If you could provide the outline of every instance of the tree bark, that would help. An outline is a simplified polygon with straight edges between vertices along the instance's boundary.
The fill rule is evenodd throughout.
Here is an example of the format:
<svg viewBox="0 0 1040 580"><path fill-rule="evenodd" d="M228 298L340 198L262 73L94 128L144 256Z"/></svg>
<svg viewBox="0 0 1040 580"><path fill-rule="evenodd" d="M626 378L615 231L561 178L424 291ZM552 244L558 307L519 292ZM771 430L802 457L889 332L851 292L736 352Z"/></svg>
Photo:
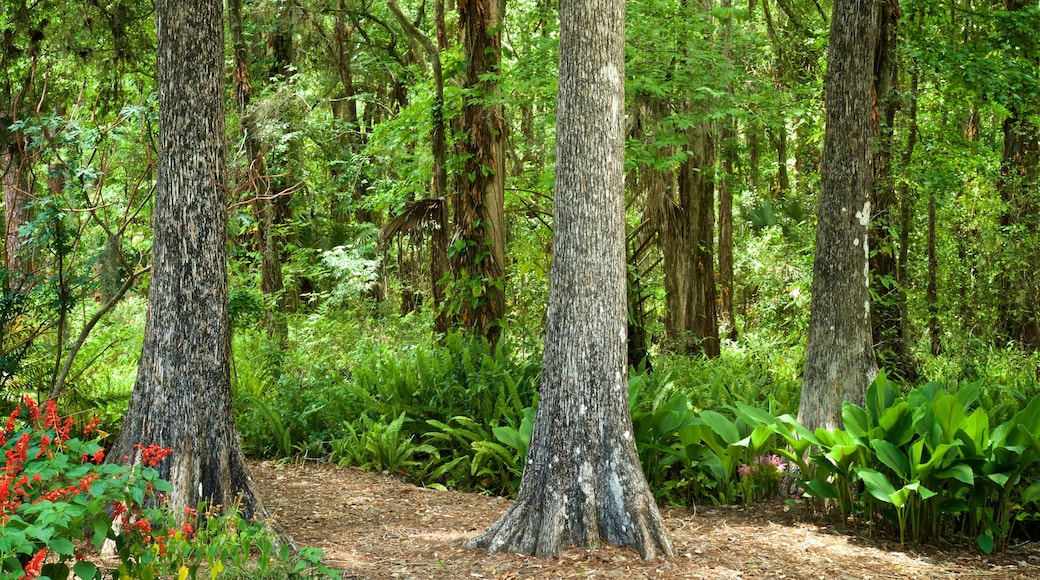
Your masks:
<svg viewBox="0 0 1040 580"><path fill-rule="evenodd" d="M730 340L735 341L738 335L733 304L734 275L733 254L733 195L732 188L735 181L734 160L738 158L735 120L730 115L721 122L720 138L721 164L721 178L717 180L719 203L718 251L719 305L720 309L718 317ZM723 48L723 56L729 64L733 65L732 32L732 0L722 0L722 6L725 12ZM727 93L732 97L735 91L731 81L727 86Z"/></svg>
<svg viewBox="0 0 1040 580"><path fill-rule="evenodd" d="M909 363L907 353L903 352L901 305L904 300L903 293L896 276L897 246L895 235L895 221L896 196L892 167L896 111L899 97L896 90L897 70L897 54L896 50L899 9L897 0L881 1L878 41L875 56L875 79L874 86L880 122L878 140L874 155L875 185L872 194L872 216L869 236L872 253L870 258L872 293L872 335L877 355L888 363L899 376L907 376Z"/></svg>
<svg viewBox="0 0 1040 580"><path fill-rule="evenodd" d="M627 402L625 336L626 315L624 191L624 2L620 0L561 0L560 56L557 119L557 171L555 193L553 255L541 389L529 455L517 500L497 522L467 545L544 557L558 555L566 546L597 546L601 540L634 547L645 559L674 552L638 461Z"/></svg>
<svg viewBox="0 0 1040 580"><path fill-rule="evenodd" d="M493 347L498 341L505 312L505 239L504 204L505 157L503 144L506 128L503 106L494 102L498 95L497 77L501 51L501 15L499 0L458 0L458 10L462 41L466 57L464 85L468 93L462 112L463 136L460 143L463 165L454 206L454 235L451 265L456 282L455 295L456 323L485 337Z"/></svg>
<svg viewBox="0 0 1040 580"><path fill-rule="evenodd" d="M871 0L838 0L834 3L825 81L826 123L822 164L809 332L798 420L808 428L833 428L841 425L841 409L843 401L860 402L878 372L871 338L868 231L873 183L873 90L874 52L877 33L878 3Z"/></svg>
<svg viewBox="0 0 1040 580"><path fill-rule="evenodd" d="M679 351L688 354L700 354L713 358L720 355L717 308L717 294L714 270L714 167L715 163L714 142L710 123L703 122L688 130L689 157L679 166L678 185L678 205L671 207L667 214L669 224L668 231L662 235L665 264L665 284L668 306L666 328Z"/></svg>
<svg viewBox="0 0 1040 580"><path fill-rule="evenodd" d="M405 15L397 0L387 0L387 4L409 39L424 48L430 63L434 86L434 102L431 114L431 126L430 135L433 160L433 169L431 178L432 194L435 199L445 199L447 187L446 148L444 113L444 85L440 49L432 40L421 32ZM450 320L443 307L446 301L444 275L450 271L447 254L449 241L447 217L445 211L438 220L439 224L432 233L430 247L430 269L433 306L437 311L435 326L436 332L445 333L450 327ZM439 1L435 3L438 21L442 20L443 3Z"/></svg>
<svg viewBox="0 0 1040 580"><path fill-rule="evenodd" d="M17 143L11 143L0 158L4 208L4 266L9 272L8 285L10 289L19 288L27 272L27 265L23 260L21 239L17 230L28 220L27 206L29 199L28 185L25 180L24 157Z"/></svg>
<svg viewBox="0 0 1040 580"><path fill-rule="evenodd" d="M175 514L204 500L212 505L240 505L247 517L263 514L259 495L245 465L232 413L229 366L230 334L228 317L226 267L227 208L224 184L224 103L222 1L159 0L156 6L157 22L160 131L158 173L154 212L153 268L144 343L136 382L117 442L109 456L116 461L139 461L139 445L160 445L174 450L158 467L160 475L173 485L169 501Z"/></svg>
<svg viewBox="0 0 1040 580"><path fill-rule="evenodd" d="M1003 247L1002 266L998 281L1000 296L998 332L1001 338L1028 352L1040 350L1040 274L1036 271L1040 260L1040 193L1037 186L1040 181L1040 130L1030 117L1038 109L1015 103L1010 108L1010 116L1003 121L1003 147L1000 177L998 187L1005 208L999 223L1007 240ZM1018 39L1024 53L1035 54L1036 37L1022 37ZM1032 4L1026 0L1006 0L1006 11L1022 10Z"/></svg>

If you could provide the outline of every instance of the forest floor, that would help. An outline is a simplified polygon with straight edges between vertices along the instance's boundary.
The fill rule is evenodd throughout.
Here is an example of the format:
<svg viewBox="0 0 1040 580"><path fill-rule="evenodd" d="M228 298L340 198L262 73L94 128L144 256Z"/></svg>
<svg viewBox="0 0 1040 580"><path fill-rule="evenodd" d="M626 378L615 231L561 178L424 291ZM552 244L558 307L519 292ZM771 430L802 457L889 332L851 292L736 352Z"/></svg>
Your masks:
<svg viewBox="0 0 1040 580"><path fill-rule="evenodd" d="M561 557L549 560L463 548L461 543L491 525L509 505L509 500L472 493L423 489L386 475L312 462L281 464L267 461L249 464L274 521L298 544L323 549L327 566L343 570L343 579L426 579L605 578L827 578L1040 578L1040 542L1012 546L1002 555L986 556L966 546L922 546L904 549L896 542L867 538L809 515L802 506L791 507L779 502L751 506L750 511L732 507L702 507L696 510L666 508L663 512L678 557L645 562L632 550L607 546L593 550L569 548Z"/></svg>

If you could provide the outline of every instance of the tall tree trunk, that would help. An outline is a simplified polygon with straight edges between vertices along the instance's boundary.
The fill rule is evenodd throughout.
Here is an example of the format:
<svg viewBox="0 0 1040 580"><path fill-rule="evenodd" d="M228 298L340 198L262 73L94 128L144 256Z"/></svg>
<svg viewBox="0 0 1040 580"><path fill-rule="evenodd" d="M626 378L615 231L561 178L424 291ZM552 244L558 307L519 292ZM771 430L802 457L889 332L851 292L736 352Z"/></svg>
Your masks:
<svg viewBox="0 0 1040 580"><path fill-rule="evenodd" d="M357 42L354 38L354 29L346 22L346 14L349 6L345 0L339 0L334 22L332 49L342 90L341 97L332 100L333 116L344 124L344 130L340 139L340 147L356 159L363 156L366 142L358 112L357 100L359 92L355 82L354 62ZM355 163L359 168L353 180L352 197L355 221L376 224L377 216L362 204L368 192L368 178L363 164ZM336 172L335 168L329 170Z"/></svg>
<svg viewBox="0 0 1040 580"><path fill-rule="evenodd" d="M874 90L877 100L880 122L877 144L874 155L875 185L872 194L872 208L871 225L869 234L871 253L872 334L876 352L880 359L888 362L898 376L905 377L908 373L907 353L903 352L901 305L904 300L903 292L896 279L897 245L895 237L894 211L896 207L896 198L892 167L894 141L895 117L898 101L896 86L898 70L896 46L899 15L898 0L886 0L880 4L880 24L875 59L875 73Z"/></svg>
<svg viewBox="0 0 1040 580"><path fill-rule="evenodd" d="M1014 103L1010 108L1010 116L1003 121L1003 148L1000 179L997 185L1005 208L999 222L1008 242L1004 244L999 281L1000 303L998 329L1002 339L1015 344L1024 351L1040 351L1040 274L1037 269L1040 262L1040 154L1040 129L1031 118L1037 111L1036 107L1026 107ZM1035 54L1036 38L1023 36L1018 40L1026 54ZM1007 11L1024 10L1033 3L1025 0L1006 0Z"/></svg>
<svg viewBox="0 0 1040 580"><path fill-rule="evenodd" d="M935 192L930 192L928 203L928 224L926 253L927 257L927 276L926 303L928 314L928 326L930 341L930 350L933 356L939 356L941 352L941 338L938 317L939 308L938 303L936 240L936 205Z"/></svg>
<svg viewBox="0 0 1040 580"><path fill-rule="evenodd" d="M226 269L227 208L224 185L224 103L222 1L157 0L157 24L160 133L157 187L154 205L153 269L143 347L137 378L119 437L109 455L117 461L140 461L140 447L155 444L174 449L159 465L159 474L173 485L169 501L175 514L204 500L213 505L233 506L239 496L246 517L262 513L261 499L245 465L233 417L229 367L229 335Z"/></svg>
<svg viewBox="0 0 1040 580"><path fill-rule="evenodd" d="M506 173L503 143L506 129L503 106L494 102L498 97L498 70L501 53L501 25L503 17L499 0L458 0L458 10L462 41L466 56L464 84L468 94L462 110L463 137L460 145L463 163L454 209L454 234L452 264L456 286L454 299L458 325L468 328L487 338L493 348L501 334L501 322L505 315L504 281L505 270L504 182Z"/></svg>
<svg viewBox="0 0 1040 580"><path fill-rule="evenodd" d="M907 267L909 261L910 237L913 220L914 195L908 183L903 181L898 188L897 196L900 207L900 232L899 255L896 267L896 282L900 288L907 288L909 283ZM901 157L903 168L909 167L914 155L918 134L918 106L919 70L915 67L911 73L910 96L906 145ZM899 305L899 313L901 324L902 351L910 358L912 346L908 306L905 294ZM912 381L916 378L916 368L907 378Z"/></svg>
<svg viewBox="0 0 1040 580"><path fill-rule="evenodd" d="M732 188L735 181L734 161L737 157L737 138L734 119L729 116L721 122L720 138L721 142L721 179L717 180L719 199L718 268L719 284L719 319L726 332L729 339L735 341L738 335L733 304L734 275L733 256L733 197ZM723 56L730 65L734 66L732 47L732 0L722 0L722 6L725 11L723 50ZM727 93L732 97L735 91L731 81L727 86Z"/></svg>
<svg viewBox="0 0 1040 580"><path fill-rule="evenodd" d="M874 174L872 165L874 130L872 118L874 57L878 18L878 3L871 0L836 0L833 10L825 83L826 123L822 164L809 332L798 420L812 430L819 427L833 428L841 425L841 408L844 401L861 402L877 371L871 337L868 234Z"/></svg>
<svg viewBox="0 0 1040 580"><path fill-rule="evenodd" d="M679 351L688 354L701 354L714 358L720 355L714 264L714 165L715 161L714 144L709 123L700 123L688 132L689 155L679 168L678 183L678 205L669 214L669 232L662 239L674 240L665 251L666 292L669 286L676 290L668 314L671 324L665 325L672 330L672 340L676 341Z"/></svg>
<svg viewBox="0 0 1040 580"><path fill-rule="evenodd" d="M553 249L542 380L530 449L517 500L497 522L467 545L546 557L556 555L569 545L594 547L602 541L634 547L644 558L673 554L673 549L639 463L627 401L625 338L624 99L624 2L620 0L561 0L560 55L557 119L557 172L555 190Z"/></svg>
<svg viewBox="0 0 1040 580"><path fill-rule="evenodd" d="M431 125L430 136L433 159L433 169L431 179L432 197L441 200L446 199L447 181L446 130L444 118L444 84L440 50L443 46L439 47L413 24L404 13L397 0L387 0L387 5L404 31L407 37L424 49L429 59L434 86L434 103L431 112ZM436 310L435 328L438 333L446 333L450 327L450 320L445 309L446 295L444 282L445 274L449 271L448 252L449 237L447 212L442 210L437 226L432 233L430 248L430 270L433 299L433 306ZM436 18L439 23L443 21L443 3L439 0L435 2ZM439 42L446 43L446 38L439 38Z"/></svg>
<svg viewBox="0 0 1040 580"><path fill-rule="evenodd" d="M4 209L4 266L9 272L8 284L11 289L19 288L28 266L23 262L21 238L18 233L19 228L26 223L28 216L27 205L29 201L28 185L25 180L24 157L18 143L10 143L0 159L0 170L2 170L2 182Z"/></svg>

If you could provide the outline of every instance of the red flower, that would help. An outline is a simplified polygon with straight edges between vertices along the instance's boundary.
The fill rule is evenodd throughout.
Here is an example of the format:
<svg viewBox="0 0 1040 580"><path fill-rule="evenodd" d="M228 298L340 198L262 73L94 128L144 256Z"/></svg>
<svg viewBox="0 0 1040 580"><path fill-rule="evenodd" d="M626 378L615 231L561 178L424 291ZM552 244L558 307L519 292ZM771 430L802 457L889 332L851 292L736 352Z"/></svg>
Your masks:
<svg viewBox="0 0 1040 580"><path fill-rule="evenodd" d="M136 521L131 524L131 527L137 528L143 536L149 536L152 531L150 523L147 519L142 519Z"/></svg>
<svg viewBox="0 0 1040 580"><path fill-rule="evenodd" d="M148 446L144 446L140 444L137 444L133 447L141 452L141 462L145 465L151 467L157 467L160 462L168 455L172 452L172 448L163 447L157 444L153 444Z"/></svg>
<svg viewBox="0 0 1040 580"><path fill-rule="evenodd" d="M19 415L20 407L16 407L11 413L7 420L5 425L5 429L6 433L13 433L15 429L16 421Z"/></svg>
<svg viewBox="0 0 1040 580"><path fill-rule="evenodd" d="M125 521L125 515L127 514L128 510L127 506L123 503L118 501L113 504L113 519L116 520Z"/></svg>
<svg viewBox="0 0 1040 580"><path fill-rule="evenodd" d="M30 419L35 422L40 421L42 417L42 413L35 400L30 397L26 396L23 400L25 405L28 409L30 414Z"/></svg>
<svg viewBox="0 0 1040 580"><path fill-rule="evenodd" d="M61 419L57 412L57 403L53 400L47 400L44 405L45 419L44 426L50 428L57 430L61 424Z"/></svg>
<svg viewBox="0 0 1040 580"><path fill-rule="evenodd" d="M90 435L96 431L102 419L96 417L91 420L91 422L84 426L83 431L84 435Z"/></svg>
<svg viewBox="0 0 1040 580"><path fill-rule="evenodd" d="M26 565L24 569L25 574L20 577L20 579L29 580L33 580L39 577L41 573L44 559L46 555L46 548L39 551Z"/></svg>

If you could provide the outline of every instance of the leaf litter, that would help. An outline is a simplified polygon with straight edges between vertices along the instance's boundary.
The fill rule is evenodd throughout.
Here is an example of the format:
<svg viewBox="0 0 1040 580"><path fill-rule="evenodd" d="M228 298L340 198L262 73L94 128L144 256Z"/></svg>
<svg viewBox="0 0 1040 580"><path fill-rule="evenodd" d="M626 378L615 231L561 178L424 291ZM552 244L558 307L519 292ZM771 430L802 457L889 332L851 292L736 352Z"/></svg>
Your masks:
<svg viewBox="0 0 1040 580"><path fill-rule="evenodd" d="M1009 547L1005 553L986 556L967 546L936 545L939 541L910 548L888 539L867 537L863 530L845 530L802 507L776 502L752 505L749 512L740 507L663 508L662 512L678 556L646 562L633 550L605 545L595 549L570 548L553 560L464 548L463 541L481 532L504 512L510 500L486 495L417 487L388 475L311 461L296 463L250 462L251 473L276 524L298 544L323 549L327 566L342 570L342 579L441 579L600 578L635 579L726 578L920 579L943 578L1040 578L1040 542L1031 542Z"/></svg>

